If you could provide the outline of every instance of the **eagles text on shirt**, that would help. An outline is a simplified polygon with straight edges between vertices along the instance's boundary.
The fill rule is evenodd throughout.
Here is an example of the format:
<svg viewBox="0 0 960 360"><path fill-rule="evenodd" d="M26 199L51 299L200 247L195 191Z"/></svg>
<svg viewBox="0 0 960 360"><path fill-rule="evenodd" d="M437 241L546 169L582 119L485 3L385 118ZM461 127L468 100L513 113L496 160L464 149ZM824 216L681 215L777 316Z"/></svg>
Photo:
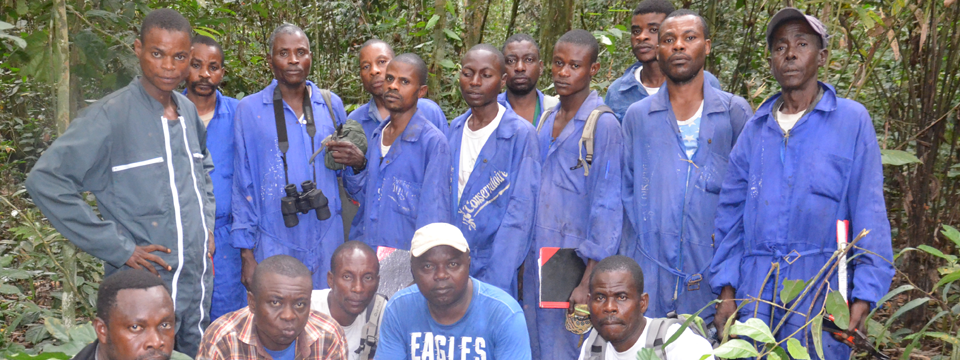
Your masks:
<svg viewBox="0 0 960 360"><path fill-rule="evenodd" d="M410 345L411 359L416 360L451 360L455 359L466 360L487 360L487 341L482 337L460 337L439 335L435 335L431 332L412 332L410 340Z"/></svg>

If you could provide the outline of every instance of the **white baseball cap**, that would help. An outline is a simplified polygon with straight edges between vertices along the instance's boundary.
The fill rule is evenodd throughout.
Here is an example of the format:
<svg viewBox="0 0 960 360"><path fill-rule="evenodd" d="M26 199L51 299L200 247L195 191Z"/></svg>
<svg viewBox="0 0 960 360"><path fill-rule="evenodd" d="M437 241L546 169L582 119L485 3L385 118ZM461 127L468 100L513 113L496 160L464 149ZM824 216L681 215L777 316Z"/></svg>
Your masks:
<svg viewBox="0 0 960 360"><path fill-rule="evenodd" d="M445 245L450 246L462 252L469 252L469 246L461 231L455 226L445 223L433 223L424 226L416 231L411 242L411 248L410 252L413 257L419 257L429 250L437 246Z"/></svg>

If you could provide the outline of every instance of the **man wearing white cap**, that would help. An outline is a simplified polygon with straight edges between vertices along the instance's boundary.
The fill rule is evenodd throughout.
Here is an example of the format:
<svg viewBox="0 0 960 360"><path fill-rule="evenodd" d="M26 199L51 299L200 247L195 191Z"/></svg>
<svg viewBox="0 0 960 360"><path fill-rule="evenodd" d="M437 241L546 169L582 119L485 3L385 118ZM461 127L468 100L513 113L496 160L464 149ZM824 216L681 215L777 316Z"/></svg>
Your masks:
<svg viewBox="0 0 960 360"><path fill-rule="evenodd" d="M432 223L417 230L411 242L411 268L416 285L401 290L388 302L380 330L380 339L375 360L414 359L430 360L439 359L454 360L483 359L489 360L508 359L531 360L530 343L522 310L517 302L503 290L470 277L470 250L466 240L458 228L447 223Z"/></svg>

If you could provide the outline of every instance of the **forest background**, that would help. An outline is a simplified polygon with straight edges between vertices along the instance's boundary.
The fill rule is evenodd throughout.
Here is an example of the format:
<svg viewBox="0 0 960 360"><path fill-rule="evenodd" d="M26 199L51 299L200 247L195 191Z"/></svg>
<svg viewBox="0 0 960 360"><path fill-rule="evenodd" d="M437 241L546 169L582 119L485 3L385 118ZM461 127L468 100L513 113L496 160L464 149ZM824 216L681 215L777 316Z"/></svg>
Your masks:
<svg viewBox="0 0 960 360"><path fill-rule="evenodd" d="M140 70L131 47L144 14L155 8L174 7L192 21L196 31L221 41L226 59L223 93L239 98L261 90L272 78L266 59L266 42L273 28L288 21L306 30L313 49L312 81L339 94L349 111L369 100L359 81L357 51L363 41L376 36L392 44L397 53L416 52L430 65L429 97L439 103L450 120L466 110L457 85L459 57L475 43L488 43L498 47L513 33L527 33L538 39L547 69L539 82L541 90L553 94L548 60L555 40L572 27L590 30L601 43L601 70L590 86L601 93L635 61L629 46L629 21L638 0L346 0L0 0L0 347L0 357L42 350L69 353L91 337L89 327L77 326L90 320L103 267L95 259L71 246L44 220L23 189L24 178L41 153L86 105L128 84ZM682 0L674 5L699 11L710 24L713 44L706 68L718 77L725 90L744 97L755 107L779 89L770 72L763 35L769 18L783 6L795 6L823 20L831 34L829 64L821 70L821 80L835 85L839 95L864 103L872 116L883 155L886 202L891 223L898 273L886 302L875 313L870 331L873 341L888 354L904 358L960 360L960 233L952 226L960 226L960 153L957 110L960 103L960 5L953 0L816 0L812 1L724 0Z"/></svg>

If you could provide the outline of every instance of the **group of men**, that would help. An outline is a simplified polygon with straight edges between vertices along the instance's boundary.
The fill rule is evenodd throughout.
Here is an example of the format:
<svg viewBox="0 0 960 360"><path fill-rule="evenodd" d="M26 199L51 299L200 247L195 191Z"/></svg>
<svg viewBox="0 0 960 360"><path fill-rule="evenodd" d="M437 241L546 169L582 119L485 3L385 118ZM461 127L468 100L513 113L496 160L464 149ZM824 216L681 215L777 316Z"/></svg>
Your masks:
<svg viewBox="0 0 960 360"><path fill-rule="evenodd" d="M55 227L80 248L104 260L108 275L128 267L158 274L177 321L160 318L166 346L199 358L502 359L632 359L646 344L649 320L673 313L693 314L717 297L720 303L699 313L709 325L706 338L720 338L729 317L785 321L776 338L795 337L807 319L762 302L749 302L738 311L737 302L756 297L773 303L785 280L818 280L847 291L853 328L863 329L867 313L888 289L893 274L890 230L883 199L880 154L872 122L863 105L838 97L833 87L817 80L818 69L828 62L828 34L820 20L789 7L770 20L766 37L771 71L782 89L754 111L745 99L725 92L703 65L711 46L709 25L693 11L676 9L666 0L644 0L633 10L630 45L638 61L607 88L605 100L589 85L600 68L598 43L590 32L575 29L563 35L548 56L556 98L535 88L544 66L536 40L522 33L509 37L500 48L481 43L468 50L460 61L459 86L468 110L450 122L437 104L427 99L427 67L415 53L396 55L388 43L373 38L359 48L360 78L371 100L347 115L341 98L309 81L312 53L306 34L295 25L282 25L269 37L269 63L275 79L263 90L237 101L217 90L224 73L224 51L212 38L191 35L190 23L174 10L160 9L147 14L134 45L143 73L128 86L92 104L42 156L26 181L31 196ZM574 249L587 269L569 298L570 310L540 307L539 251L549 247ZM376 295L379 277L378 248L409 250L415 284L386 300ZM852 250L846 279L832 272L813 279L838 247L837 236L849 237L863 228L872 231ZM711 351L709 341L687 330L661 353L668 359L698 358ZM587 304L594 331L589 337L564 328L577 304ZM851 349L838 337L824 336L825 358L847 358ZM118 292L112 291L102 312L120 311ZM799 299L801 310L822 305L823 296ZM99 217L83 199L82 190L97 196ZM346 201L360 204L355 218L344 218ZM362 127L363 139L344 135Z"/></svg>

